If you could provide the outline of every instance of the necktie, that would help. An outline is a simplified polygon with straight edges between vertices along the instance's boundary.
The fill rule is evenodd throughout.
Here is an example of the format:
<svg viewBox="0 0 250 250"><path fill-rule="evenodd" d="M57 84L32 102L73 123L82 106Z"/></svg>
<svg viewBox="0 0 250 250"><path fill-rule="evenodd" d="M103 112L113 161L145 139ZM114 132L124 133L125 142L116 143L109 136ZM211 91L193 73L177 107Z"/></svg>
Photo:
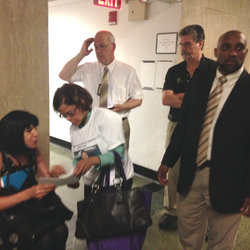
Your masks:
<svg viewBox="0 0 250 250"><path fill-rule="evenodd" d="M207 105L202 127L200 135L199 143L197 153L196 162L198 167L202 165L207 160L208 144L209 136L211 128L211 127L219 102L222 92L223 88L223 84L227 81L226 77L222 76L217 80L219 80L216 86L212 92L210 94Z"/></svg>
<svg viewBox="0 0 250 250"><path fill-rule="evenodd" d="M107 108L107 104L108 92L108 78L107 80L108 72L109 71L107 67L105 67L104 70L104 72L102 80L100 87L100 97L99 106L102 107L103 107Z"/></svg>

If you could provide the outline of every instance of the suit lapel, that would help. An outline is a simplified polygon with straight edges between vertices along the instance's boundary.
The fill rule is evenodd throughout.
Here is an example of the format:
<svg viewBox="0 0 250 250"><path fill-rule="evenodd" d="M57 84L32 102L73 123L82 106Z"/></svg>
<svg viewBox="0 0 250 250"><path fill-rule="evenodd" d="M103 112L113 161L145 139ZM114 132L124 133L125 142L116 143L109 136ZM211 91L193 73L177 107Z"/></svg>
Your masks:
<svg viewBox="0 0 250 250"><path fill-rule="evenodd" d="M237 105L237 103L240 103L236 100L238 99L240 102L242 90L244 94L244 88L242 88L242 84L243 86L248 75L248 73L244 70L235 84L223 107L218 118L218 120L223 118L231 110L233 106Z"/></svg>
<svg viewBox="0 0 250 250"><path fill-rule="evenodd" d="M199 111L202 116L202 121L206 108L208 99L213 82L214 76L215 78L216 71L212 72L208 72L208 74L203 76L200 80L196 82L197 86L195 89L198 91L195 93L197 101Z"/></svg>

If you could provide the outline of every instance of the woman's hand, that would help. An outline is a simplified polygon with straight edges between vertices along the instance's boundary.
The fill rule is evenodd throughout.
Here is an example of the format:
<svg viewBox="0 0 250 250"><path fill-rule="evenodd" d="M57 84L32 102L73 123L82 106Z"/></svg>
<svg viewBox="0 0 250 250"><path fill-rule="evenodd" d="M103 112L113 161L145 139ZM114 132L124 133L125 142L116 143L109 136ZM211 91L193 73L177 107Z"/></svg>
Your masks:
<svg viewBox="0 0 250 250"><path fill-rule="evenodd" d="M61 175L66 174L66 172L63 166L59 165L55 165L51 167L50 172L49 172L51 177L59 177Z"/></svg>
<svg viewBox="0 0 250 250"><path fill-rule="evenodd" d="M53 184L39 184L34 186L33 186L27 190L31 191L30 192L30 198L42 199L42 198L50 192L54 190L55 189L55 185Z"/></svg>
<svg viewBox="0 0 250 250"><path fill-rule="evenodd" d="M77 176L86 174L86 173L91 167L91 166L95 165L99 165L100 164L100 160L98 156L94 156L92 157L86 158L79 161L78 162L74 169L74 175Z"/></svg>
<svg viewBox="0 0 250 250"><path fill-rule="evenodd" d="M70 184L66 185L70 188L75 189L79 188L80 184L81 183L77 182L73 184Z"/></svg>

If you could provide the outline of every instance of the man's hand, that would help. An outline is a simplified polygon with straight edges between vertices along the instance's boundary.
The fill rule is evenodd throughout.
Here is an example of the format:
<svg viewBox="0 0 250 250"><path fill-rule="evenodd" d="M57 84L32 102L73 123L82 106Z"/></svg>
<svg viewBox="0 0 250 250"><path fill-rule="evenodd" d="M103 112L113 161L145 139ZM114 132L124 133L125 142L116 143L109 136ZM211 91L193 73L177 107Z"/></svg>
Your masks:
<svg viewBox="0 0 250 250"><path fill-rule="evenodd" d="M167 176L168 168L167 166L162 164L162 166L161 164L158 170L158 180L160 184L166 186L168 183Z"/></svg>
<svg viewBox="0 0 250 250"><path fill-rule="evenodd" d="M93 50L94 49L89 49L89 47L94 40L94 38L89 38L84 41L84 42L79 53L65 64L63 68L59 74L59 77L64 80L68 82L71 82L71 79L73 75L76 71L79 64L84 57L90 54Z"/></svg>
<svg viewBox="0 0 250 250"><path fill-rule="evenodd" d="M121 104L115 104L112 110L112 111L117 112L128 110L130 110L137 107L141 105L142 101L141 99L128 99L125 103Z"/></svg>
<svg viewBox="0 0 250 250"><path fill-rule="evenodd" d="M89 47L94 41L94 38L89 38L85 40L81 48L80 53L82 56L86 56L90 54L93 50L92 47L90 50Z"/></svg>
<svg viewBox="0 0 250 250"><path fill-rule="evenodd" d="M243 205L240 210L240 211L242 214L243 215L249 217L250 217L250 198L245 198Z"/></svg>
<svg viewBox="0 0 250 250"><path fill-rule="evenodd" d="M112 111L117 112L124 110L123 109L122 104L115 104L112 110Z"/></svg>
<svg viewBox="0 0 250 250"><path fill-rule="evenodd" d="M174 93L174 91L170 90L164 90L162 93L162 104L165 105L169 106L173 108L181 108L182 102L184 97L184 93Z"/></svg>

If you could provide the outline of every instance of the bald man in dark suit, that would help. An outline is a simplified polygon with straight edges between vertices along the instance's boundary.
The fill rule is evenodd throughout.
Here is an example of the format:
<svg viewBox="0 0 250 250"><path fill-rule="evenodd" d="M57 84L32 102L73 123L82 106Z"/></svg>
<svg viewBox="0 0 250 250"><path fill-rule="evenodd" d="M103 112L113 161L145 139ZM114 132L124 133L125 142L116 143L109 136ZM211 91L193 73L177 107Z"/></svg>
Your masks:
<svg viewBox="0 0 250 250"><path fill-rule="evenodd" d="M180 240L185 250L194 250L201 249L204 241L207 230L209 227L208 249L233 249L239 224L240 224L241 215L250 216L250 76L242 66L248 51L246 37L240 31L232 30L221 35L214 53L217 59L218 67L211 66L206 73L194 79L187 89L183 102L179 121L158 170L158 180L163 185L167 185L166 175L168 168L173 166L177 159L181 157L180 173L177 191L178 195L177 211L178 215L178 227ZM206 118L211 97L217 87L218 81L221 77L226 80L221 85L221 92L216 93L218 99L209 128L204 132L207 125ZM200 147L205 148L203 161L199 163ZM207 133L206 147L201 143L202 137Z"/></svg>

